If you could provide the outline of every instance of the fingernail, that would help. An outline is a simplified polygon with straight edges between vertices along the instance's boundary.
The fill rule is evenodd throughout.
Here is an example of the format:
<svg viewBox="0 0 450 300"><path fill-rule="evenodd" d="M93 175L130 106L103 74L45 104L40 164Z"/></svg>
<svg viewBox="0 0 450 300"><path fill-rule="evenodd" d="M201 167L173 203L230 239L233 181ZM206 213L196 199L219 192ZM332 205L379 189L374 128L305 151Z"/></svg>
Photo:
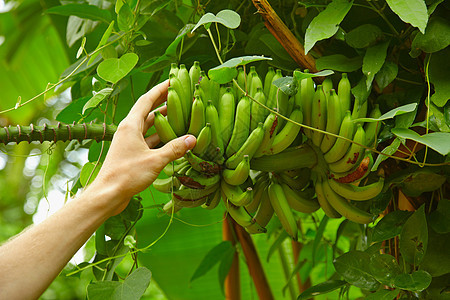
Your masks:
<svg viewBox="0 0 450 300"><path fill-rule="evenodd" d="M188 149L192 149L194 146L196 142L196 140L194 136L189 135L189 136L186 137L185 142L186 145Z"/></svg>

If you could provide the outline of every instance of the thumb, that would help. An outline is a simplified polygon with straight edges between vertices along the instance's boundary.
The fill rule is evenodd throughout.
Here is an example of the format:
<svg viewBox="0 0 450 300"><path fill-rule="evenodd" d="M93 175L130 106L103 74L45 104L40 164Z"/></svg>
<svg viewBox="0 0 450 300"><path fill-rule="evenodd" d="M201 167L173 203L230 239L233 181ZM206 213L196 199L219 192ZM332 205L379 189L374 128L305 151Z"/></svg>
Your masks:
<svg viewBox="0 0 450 300"><path fill-rule="evenodd" d="M159 149L160 153L161 153L161 157L165 165L185 155L186 152L194 147L196 143L196 138L192 135L186 135L172 140Z"/></svg>

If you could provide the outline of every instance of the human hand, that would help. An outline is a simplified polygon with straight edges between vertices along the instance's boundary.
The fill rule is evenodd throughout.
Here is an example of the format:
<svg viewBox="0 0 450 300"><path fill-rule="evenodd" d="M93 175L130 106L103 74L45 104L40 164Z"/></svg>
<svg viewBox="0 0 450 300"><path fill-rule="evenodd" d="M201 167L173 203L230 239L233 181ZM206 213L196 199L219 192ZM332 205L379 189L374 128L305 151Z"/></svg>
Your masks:
<svg viewBox="0 0 450 300"><path fill-rule="evenodd" d="M173 140L158 149L153 149L160 141L158 135L154 134L146 138L144 136L150 127L153 126L154 118L153 110L167 100L168 80L153 88L139 98L126 117L120 123L114 136L108 153L98 175L90 187L111 189L116 195L109 204L113 215L120 213L127 205L131 197L149 187L168 163L183 156L186 152L195 146L196 140L192 135L183 136ZM161 113L165 114L167 106L157 108Z"/></svg>

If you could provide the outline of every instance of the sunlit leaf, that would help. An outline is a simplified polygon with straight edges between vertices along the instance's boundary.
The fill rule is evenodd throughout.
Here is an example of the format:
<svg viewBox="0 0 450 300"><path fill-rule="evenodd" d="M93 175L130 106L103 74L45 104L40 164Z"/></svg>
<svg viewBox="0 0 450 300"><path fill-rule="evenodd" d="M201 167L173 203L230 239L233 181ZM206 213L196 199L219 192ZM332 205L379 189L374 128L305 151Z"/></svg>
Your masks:
<svg viewBox="0 0 450 300"><path fill-rule="evenodd" d="M400 115L414 111L417 107L417 103L412 103L410 104L404 105L391 110L382 115L378 118L363 118L355 119L354 122L375 122L382 121L388 119L393 118L396 116Z"/></svg>
<svg viewBox="0 0 450 300"><path fill-rule="evenodd" d="M104 99L110 95L113 90L112 88L105 88L103 89L97 93L87 101L83 107L82 112L83 115L87 109L97 107Z"/></svg>
<svg viewBox="0 0 450 300"><path fill-rule="evenodd" d="M208 77L218 83L222 84L230 82L234 78L236 77L237 73L237 67L245 65L253 62L265 60L273 60L267 57L261 56L243 56L241 57L236 57L229 60L218 66L213 68L208 71Z"/></svg>
<svg viewBox="0 0 450 300"><path fill-rule="evenodd" d="M52 7L46 10L45 13L50 14L54 14L66 16L76 16L82 18L109 23L111 20L111 15L109 11L101 9L95 5L81 4L67 4L65 5Z"/></svg>
<svg viewBox="0 0 450 300"><path fill-rule="evenodd" d="M359 26L345 34L345 40L348 45L354 48L365 48L374 45L381 37L382 39L383 34L382 30L377 26L372 24L364 24Z"/></svg>
<svg viewBox="0 0 450 300"><path fill-rule="evenodd" d="M450 24L449 20L437 16L433 16L430 20L425 33L418 33L415 37L411 45L411 50L421 50L427 53L431 53L439 51L447 47L450 43ZM418 55L422 52L418 51Z"/></svg>
<svg viewBox="0 0 450 300"><path fill-rule="evenodd" d="M435 132L427 134L421 136L416 132L410 129L404 128L393 128L391 131L392 133L401 138L413 140L417 142L425 145L445 156L450 153L450 132Z"/></svg>
<svg viewBox="0 0 450 300"><path fill-rule="evenodd" d="M366 83L367 89L370 89L372 82L374 77L382 67L385 61L387 53L387 49L389 45L389 40L375 45L368 48L364 56L362 68L363 73L367 76Z"/></svg>
<svg viewBox="0 0 450 300"><path fill-rule="evenodd" d="M426 5L424 0L386 0L386 1L393 12L397 14L405 23L409 23L415 27L419 28L420 32L424 33L427 26L428 18L428 14Z"/></svg>
<svg viewBox="0 0 450 300"><path fill-rule="evenodd" d="M99 64L97 68L97 72L100 77L105 80L114 83L116 83L128 74L134 67L137 63L139 58L135 53L127 53L119 58L112 58L105 60Z"/></svg>
<svg viewBox="0 0 450 300"><path fill-rule="evenodd" d="M231 10L222 10L216 15L215 15L211 13L207 13L200 18L200 19L191 31L191 33L195 31L196 29L202 25L208 24L214 22L219 23L223 25L228 28L233 29L237 28L240 24L241 19L239 15L235 12Z"/></svg>

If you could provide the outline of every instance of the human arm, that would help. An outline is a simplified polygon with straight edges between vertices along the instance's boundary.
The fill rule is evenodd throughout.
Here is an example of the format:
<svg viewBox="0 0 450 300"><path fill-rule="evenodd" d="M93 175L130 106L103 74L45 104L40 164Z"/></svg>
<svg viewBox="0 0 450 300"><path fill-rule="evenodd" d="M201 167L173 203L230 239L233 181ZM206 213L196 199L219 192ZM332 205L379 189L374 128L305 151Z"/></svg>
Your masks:
<svg viewBox="0 0 450 300"><path fill-rule="evenodd" d="M75 199L67 204L61 209L39 224L31 227L0 247L0 299L36 299L41 295L80 247L85 243L101 224L111 216L118 214L126 207L131 197L147 188L156 178L166 164L184 155L187 150L192 149L195 144L195 139L191 136L184 136L174 140L160 148L153 149L159 142L158 135L153 135L144 139L145 134L153 124L154 116L152 111L166 100L168 81L158 85L144 95L140 97L126 118L120 123L102 167L95 180ZM165 107L159 109L164 112Z"/></svg>

